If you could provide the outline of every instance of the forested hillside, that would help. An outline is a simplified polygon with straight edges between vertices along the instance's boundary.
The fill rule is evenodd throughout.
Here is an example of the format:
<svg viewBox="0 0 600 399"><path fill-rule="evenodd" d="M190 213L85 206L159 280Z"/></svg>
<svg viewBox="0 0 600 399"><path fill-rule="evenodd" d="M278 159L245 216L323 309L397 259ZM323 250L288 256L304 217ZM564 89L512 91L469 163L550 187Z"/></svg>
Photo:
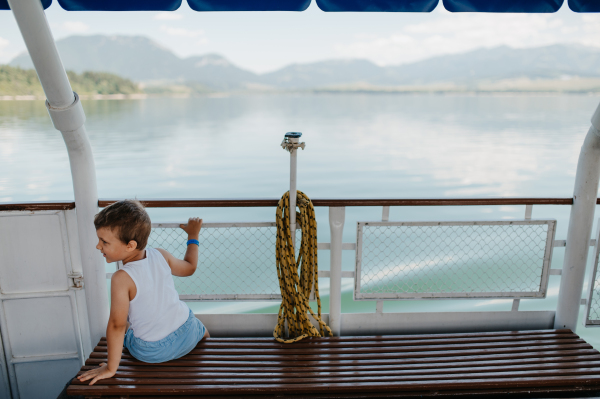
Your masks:
<svg viewBox="0 0 600 399"><path fill-rule="evenodd" d="M130 80L113 74L102 72L84 72L80 74L71 71L67 71L68 76L74 91L81 95L107 94L133 94L142 92L138 85ZM0 65L0 96L30 95L43 96L43 91L35 70L31 69L23 69L6 65Z"/></svg>

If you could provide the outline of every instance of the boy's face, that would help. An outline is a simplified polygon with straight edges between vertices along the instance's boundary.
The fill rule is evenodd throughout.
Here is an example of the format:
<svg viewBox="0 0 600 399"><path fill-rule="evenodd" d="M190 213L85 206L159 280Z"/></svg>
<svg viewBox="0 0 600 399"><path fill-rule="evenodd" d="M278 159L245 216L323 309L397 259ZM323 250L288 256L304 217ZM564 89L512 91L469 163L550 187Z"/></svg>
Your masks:
<svg viewBox="0 0 600 399"><path fill-rule="evenodd" d="M103 227L96 230L99 241L96 248L101 251L106 260L107 263L110 263L123 260L131 256L133 251L135 251L137 244L134 240L125 245L117 236L116 233L117 232L105 227Z"/></svg>

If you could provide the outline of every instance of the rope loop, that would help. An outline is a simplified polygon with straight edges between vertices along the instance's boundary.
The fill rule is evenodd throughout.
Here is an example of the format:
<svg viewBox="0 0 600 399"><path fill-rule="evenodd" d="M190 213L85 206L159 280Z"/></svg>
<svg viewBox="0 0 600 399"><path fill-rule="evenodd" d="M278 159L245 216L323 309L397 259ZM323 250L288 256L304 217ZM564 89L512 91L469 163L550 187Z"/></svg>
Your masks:
<svg viewBox="0 0 600 399"><path fill-rule="evenodd" d="M308 337L332 336L331 330L321 319L321 303L318 288L317 233L317 227L314 206L308 197L302 191L297 191L297 205L300 211L297 215L297 223L301 228L301 244L298 259L295 258L294 244L292 240L290 227L289 190L282 197L278 204L276 216L277 229L276 248L276 257L277 271L282 298L282 302L279 310L278 321L273 333L274 338L280 343L294 343ZM309 300L313 284L318 306L318 313L316 315L310 307ZM310 321L308 313L319 323L319 330ZM288 327L288 337L284 339L286 322Z"/></svg>

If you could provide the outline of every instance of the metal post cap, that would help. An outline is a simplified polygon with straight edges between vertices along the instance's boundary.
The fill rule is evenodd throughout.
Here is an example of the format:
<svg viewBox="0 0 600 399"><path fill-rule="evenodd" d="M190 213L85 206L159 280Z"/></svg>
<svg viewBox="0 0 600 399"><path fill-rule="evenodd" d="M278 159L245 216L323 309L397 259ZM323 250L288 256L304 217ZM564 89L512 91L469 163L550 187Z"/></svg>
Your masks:
<svg viewBox="0 0 600 399"><path fill-rule="evenodd" d="M285 134L286 139L287 138L300 138L302 135L302 133L298 132L289 132Z"/></svg>

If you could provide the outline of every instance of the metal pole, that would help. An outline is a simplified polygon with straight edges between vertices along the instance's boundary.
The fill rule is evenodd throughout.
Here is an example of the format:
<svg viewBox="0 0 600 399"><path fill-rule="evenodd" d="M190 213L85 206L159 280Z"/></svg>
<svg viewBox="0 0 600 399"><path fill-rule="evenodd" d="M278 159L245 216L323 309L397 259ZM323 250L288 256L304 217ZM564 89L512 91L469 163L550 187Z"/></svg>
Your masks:
<svg viewBox="0 0 600 399"><path fill-rule="evenodd" d="M342 250L343 229L345 221L345 207L329 207L330 241L330 294L329 317L329 325L334 336L340 336L341 332L341 294Z"/></svg>
<svg viewBox="0 0 600 399"><path fill-rule="evenodd" d="M301 147L304 151L305 146L305 142L299 143L299 139L303 133L297 132L287 132L281 145L281 146L289 152L290 152L290 182L289 201L290 225L292 244L295 249L296 223L296 210L297 188L297 149Z"/></svg>
<svg viewBox="0 0 600 399"><path fill-rule="evenodd" d="M85 285L85 294L89 323L90 337L82 337L97 343L105 333L109 314L106 278L103 260L96 249L97 238L93 223L93 219L98 210L98 201L95 168L91 147L85 129L85 116L78 96L73 92L58 52L41 4L40 0L9 0L9 4L17 22L47 98L46 106L55 127L61 132L68 151L72 175L78 224L78 234Z"/></svg>
<svg viewBox="0 0 600 399"><path fill-rule="evenodd" d="M293 246L295 247L296 239L295 241L296 231L296 209L297 187L297 149L293 147L290 151L290 191L289 200L290 222L290 228ZM298 138L289 138L289 142L293 144L298 144Z"/></svg>
<svg viewBox="0 0 600 399"><path fill-rule="evenodd" d="M592 124L583 143L578 162L574 189L573 204L571 210L566 243L566 248L555 320L555 328L568 328L575 331L579 313L584 278L587 260L600 176L600 104L591 119Z"/></svg>

